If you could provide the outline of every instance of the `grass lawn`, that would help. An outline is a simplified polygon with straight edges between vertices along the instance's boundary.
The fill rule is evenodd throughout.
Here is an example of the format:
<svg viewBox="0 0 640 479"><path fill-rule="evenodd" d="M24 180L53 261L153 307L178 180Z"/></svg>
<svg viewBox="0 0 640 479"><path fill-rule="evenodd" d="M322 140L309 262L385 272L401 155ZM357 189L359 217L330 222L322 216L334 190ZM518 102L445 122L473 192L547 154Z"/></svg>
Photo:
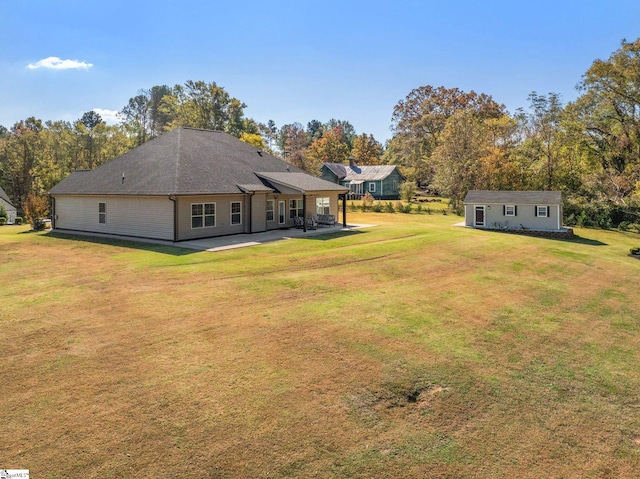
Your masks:
<svg viewBox="0 0 640 479"><path fill-rule="evenodd" d="M218 253L194 252L177 248L83 239L28 232L28 227L0 227L0 342L2 349L0 412L0 468L28 469L37 478L138 478L145 477L260 478L306 477L345 478L639 477L640 471L640 261L628 256L630 247L640 246L640 235L577 228L575 241L559 241L452 227L462 219L451 215L349 213L349 221L380 225L353 233L290 240Z"/></svg>

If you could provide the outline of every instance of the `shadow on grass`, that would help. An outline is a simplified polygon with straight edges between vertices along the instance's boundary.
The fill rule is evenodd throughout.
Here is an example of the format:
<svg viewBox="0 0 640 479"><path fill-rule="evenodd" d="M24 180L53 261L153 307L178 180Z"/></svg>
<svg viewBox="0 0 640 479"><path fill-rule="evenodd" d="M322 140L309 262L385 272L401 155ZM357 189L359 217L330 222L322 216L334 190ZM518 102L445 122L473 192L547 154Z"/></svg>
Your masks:
<svg viewBox="0 0 640 479"><path fill-rule="evenodd" d="M326 233L318 234L307 236L296 236L295 239L299 239L321 241L333 240L339 238L368 233L368 231L356 230L342 230L334 232L328 231Z"/></svg>
<svg viewBox="0 0 640 479"><path fill-rule="evenodd" d="M608 244L597 240L586 238L581 237L575 234L573 238L568 238L564 239L560 238L553 238L554 240L563 242L580 244L592 246L605 246Z"/></svg>
<svg viewBox="0 0 640 479"><path fill-rule="evenodd" d="M145 251L148 251L176 256L183 256L199 252L198 250L184 248L177 246L145 242L117 239L109 237L104 237L77 235L51 231L45 234L49 237L87 243L109 245Z"/></svg>

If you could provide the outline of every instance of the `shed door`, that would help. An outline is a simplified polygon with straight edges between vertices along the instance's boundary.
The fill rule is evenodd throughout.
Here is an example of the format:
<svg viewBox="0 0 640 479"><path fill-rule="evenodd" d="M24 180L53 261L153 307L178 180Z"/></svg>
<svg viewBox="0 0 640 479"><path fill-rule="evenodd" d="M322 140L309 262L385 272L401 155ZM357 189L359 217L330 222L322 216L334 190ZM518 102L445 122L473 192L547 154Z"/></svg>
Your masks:
<svg viewBox="0 0 640 479"><path fill-rule="evenodd" d="M475 206L475 210L474 225L477 226L485 226L485 207L483 206Z"/></svg>

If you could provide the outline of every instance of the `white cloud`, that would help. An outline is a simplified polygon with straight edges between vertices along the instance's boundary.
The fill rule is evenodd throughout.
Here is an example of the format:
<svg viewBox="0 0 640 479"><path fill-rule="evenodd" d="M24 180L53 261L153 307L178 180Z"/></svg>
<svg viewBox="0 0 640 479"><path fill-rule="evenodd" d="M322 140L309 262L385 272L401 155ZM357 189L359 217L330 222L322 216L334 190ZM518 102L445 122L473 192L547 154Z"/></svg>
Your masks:
<svg viewBox="0 0 640 479"><path fill-rule="evenodd" d="M93 111L100 115L101 118L108 124L114 125L118 123L120 119L118 116L119 111L97 108L93 108Z"/></svg>
<svg viewBox="0 0 640 479"><path fill-rule="evenodd" d="M31 70L41 68L61 70L70 69L84 69L86 70L93 66L93 64L79 61L75 60L63 60L57 57L49 57L28 65L27 68Z"/></svg>

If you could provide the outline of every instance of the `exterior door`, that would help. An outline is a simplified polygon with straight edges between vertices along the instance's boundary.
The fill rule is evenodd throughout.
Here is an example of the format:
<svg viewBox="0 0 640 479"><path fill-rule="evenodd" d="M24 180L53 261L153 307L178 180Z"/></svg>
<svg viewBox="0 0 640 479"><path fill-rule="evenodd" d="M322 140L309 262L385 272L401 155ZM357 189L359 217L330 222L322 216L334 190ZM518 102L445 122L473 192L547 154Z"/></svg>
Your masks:
<svg viewBox="0 0 640 479"><path fill-rule="evenodd" d="M278 222L280 225L284 225L286 220L285 211L285 201L279 201L278 204Z"/></svg>
<svg viewBox="0 0 640 479"><path fill-rule="evenodd" d="M475 206L474 225L477 226L485 226L485 206Z"/></svg>

